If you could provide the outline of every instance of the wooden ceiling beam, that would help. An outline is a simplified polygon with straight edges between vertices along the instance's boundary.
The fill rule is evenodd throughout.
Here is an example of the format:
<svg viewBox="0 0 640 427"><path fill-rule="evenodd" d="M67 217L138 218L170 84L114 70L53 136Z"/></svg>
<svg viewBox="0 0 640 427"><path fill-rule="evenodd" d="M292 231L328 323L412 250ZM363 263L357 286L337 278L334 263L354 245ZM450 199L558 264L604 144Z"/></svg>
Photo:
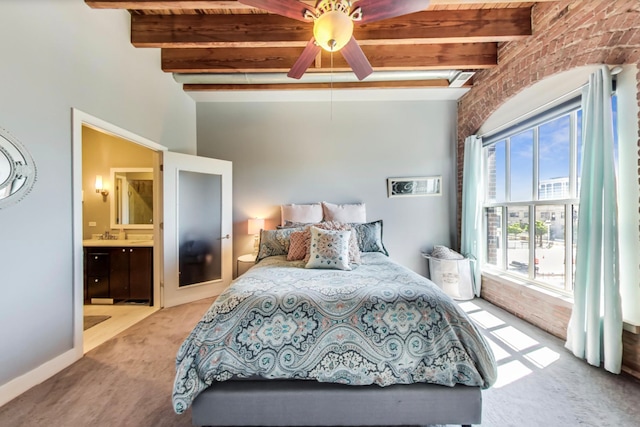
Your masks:
<svg viewBox="0 0 640 427"><path fill-rule="evenodd" d="M189 47L258 47L267 45L275 47L304 47L313 34L313 25L274 15L210 15L131 15L131 41L135 47L162 47L166 48ZM530 9L526 8L447 10L422 12L369 24L355 26L354 35L361 45L374 44L414 44L437 43L471 43L515 40L532 35Z"/></svg>
<svg viewBox="0 0 640 427"><path fill-rule="evenodd" d="M259 47L242 49L232 48L203 48L161 49L161 67L164 72L190 73L266 72L285 72L289 70L303 49L287 47L283 48ZM493 67L497 64L497 43L464 43L458 44L398 45L361 46L374 70L401 70L456 69L481 69ZM349 66L339 53L334 55L332 70L337 71L350 71ZM322 52L321 67L308 70L309 71L331 71L330 53Z"/></svg>
<svg viewBox="0 0 640 427"><path fill-rule="evenodd" d="M313 35L313 25L277 15L210 15L131 15L131 43L137 47L164 47L168 48L183 47L256 47L268 44L283 47L304 47Z"/></svg>
<svg viewBox="0 0 640 427"><path fill-rule="evenodd" d="M222 10L232 10L249 12L255 9L233 0L85 0L86 4L93 8L102 9L154 10L187 9L194 10L199 9ZM515 7L521 4L556 1L558 0L431 0L431 6L465 5L492 4L501 4L508 3ZM313 5L317 2L310 0L305 0L304 2ZM408 1L406 0L397 0L400 1Z"/></svg>
<svg viewBox="0 0 640 427"><path fill-rule="evenodd" d="M237 9L248 10L252 8L237 1L229 0L85 0L86 4L93 8L100 9L118 9L141 10L158 10L181 9L209 9L213 10L220 9L236 10Z"/></svg>

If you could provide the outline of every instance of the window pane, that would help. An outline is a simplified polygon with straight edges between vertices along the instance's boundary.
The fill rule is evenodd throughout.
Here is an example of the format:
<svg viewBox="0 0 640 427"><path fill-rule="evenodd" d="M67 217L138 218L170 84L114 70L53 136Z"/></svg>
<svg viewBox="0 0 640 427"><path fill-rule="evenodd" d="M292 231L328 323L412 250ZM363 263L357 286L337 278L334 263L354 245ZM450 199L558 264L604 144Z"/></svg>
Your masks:
<svg viewBox="0 0 640 427"><path fill-rule="evenodd" d="M565 205L545 205L535 207L536 216L535 229L535 268L534 270L536 279L562 289L565 289L565 240L564 236L565 228L564 213Z"/></svg>
<svg viewBox="0 0 640 427"><path fill-rule="evenodd" d="M487 232L486 241L486 263L498 267L502 267L503 254L502 249L502 208L485 208L486 222L486 228Z"/></svg>
<svg viewBox="0 0 640 427"><path fill-rule="evenodd" d="M505 194L506 152L506 143L504 140L492 145L486 149L487 157L486 167L487 169L487 195L487 200L493 203L506 201Z"/></svg>
<svg viewBox="0 0 640 427"><path fill-rule="evenodd" d="M532 199L533 167L533 130L528 130L510 138L510 201L528 201Z"/></svg>
<svg viewBox="0 0 640 427"><path fill-rule="evenodd" d="M508 270L517 274L528 276L529 252L529 219L523 214L529 210L528 206L517 206L508 208L508 214L507 231L508 235L507 256Z"/></svg>
<svg viewBox="0 0 640 427"><path fill-rule="evenodd" d="M538 196L538 200L559 199L567 198L570 196L569 185L570 161L570 117L566 115L540 126L539 129L539 146L538 150L539 166L539 173Z"/></svg>

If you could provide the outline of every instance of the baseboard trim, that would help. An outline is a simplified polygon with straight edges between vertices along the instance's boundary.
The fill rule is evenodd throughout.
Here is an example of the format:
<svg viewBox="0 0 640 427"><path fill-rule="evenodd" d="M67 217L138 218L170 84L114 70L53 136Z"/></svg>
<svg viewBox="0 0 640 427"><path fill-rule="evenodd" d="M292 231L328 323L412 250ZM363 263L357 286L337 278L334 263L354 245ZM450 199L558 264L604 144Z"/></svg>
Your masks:
<svg viewBox="0 0 640 427"><path fill-rule="evenodd" d="M41 383L75 362L82 357L82 351L78 352L75 348L64 353L28 372L0 386L0 407L17 397L31 388Z"/></svg>

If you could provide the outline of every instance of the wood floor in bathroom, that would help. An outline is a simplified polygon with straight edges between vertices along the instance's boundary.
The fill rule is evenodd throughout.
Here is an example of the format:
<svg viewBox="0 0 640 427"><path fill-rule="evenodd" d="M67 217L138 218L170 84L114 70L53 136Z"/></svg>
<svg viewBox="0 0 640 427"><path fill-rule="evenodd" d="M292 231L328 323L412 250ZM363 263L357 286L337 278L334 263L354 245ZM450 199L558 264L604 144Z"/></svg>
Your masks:
<svg viewBox="0 0 640 427"><path fill-rule="evenodd" d="M84 305L83 310L85 315L107 315L112 317L84 331L84 344L83 346L84 354L111 338L155 312L158 308L141 305L114 304L116 305Z"/></svg>

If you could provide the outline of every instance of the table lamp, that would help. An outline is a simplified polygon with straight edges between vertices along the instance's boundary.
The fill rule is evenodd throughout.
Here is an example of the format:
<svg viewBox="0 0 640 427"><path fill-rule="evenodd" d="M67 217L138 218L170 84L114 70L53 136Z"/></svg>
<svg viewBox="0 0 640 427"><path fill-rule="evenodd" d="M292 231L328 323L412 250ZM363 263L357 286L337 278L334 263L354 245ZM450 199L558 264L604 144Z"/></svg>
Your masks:
<svg viewBox="0 0 640 427"><path fill-rule="evenodd" d="M265 223L264 219L260 218L252 218L248 220L248 235L254 235L254 250L253 254L256 255L258 254L259 246L259 238L260 232L264 227L264 223Z"/></svg>

